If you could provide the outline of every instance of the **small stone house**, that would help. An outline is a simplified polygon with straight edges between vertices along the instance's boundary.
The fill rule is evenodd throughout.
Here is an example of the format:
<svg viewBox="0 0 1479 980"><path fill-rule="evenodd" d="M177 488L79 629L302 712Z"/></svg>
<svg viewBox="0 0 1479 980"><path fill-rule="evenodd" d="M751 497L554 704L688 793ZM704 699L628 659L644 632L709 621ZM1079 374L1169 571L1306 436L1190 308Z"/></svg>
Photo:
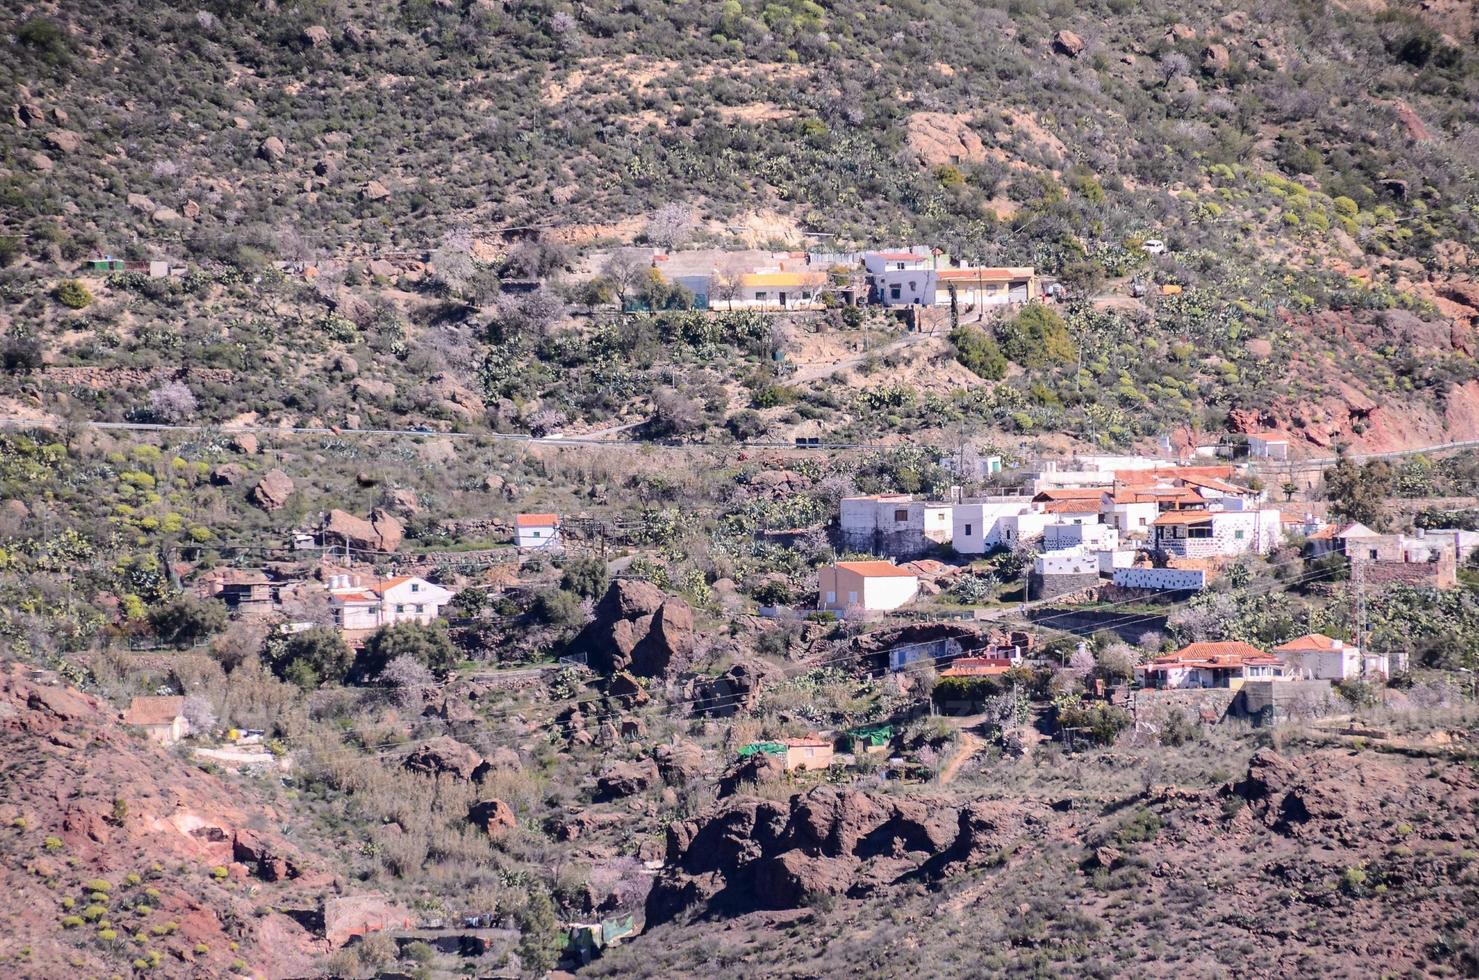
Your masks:
<svg viewBox="0 0 1479 980"><path fill-rule="evenodd" d="M144 696L133 698L128 709L122 715L123 724L141 728L150 740L166 746L175 744L188 733L188 725L183 715L184 696Z"/></svg>

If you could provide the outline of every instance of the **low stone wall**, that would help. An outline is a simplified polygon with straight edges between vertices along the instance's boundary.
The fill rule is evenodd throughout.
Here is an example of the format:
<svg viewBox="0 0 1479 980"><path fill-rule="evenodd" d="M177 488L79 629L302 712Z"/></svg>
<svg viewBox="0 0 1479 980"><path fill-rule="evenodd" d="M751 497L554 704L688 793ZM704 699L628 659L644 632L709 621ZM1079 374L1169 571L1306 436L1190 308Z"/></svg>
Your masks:
<svg viewBox="0 0 1479 980"><path fill-rule="evenodd" d="M188 383L207 383L232 384L237 376L232 370L184 366L175 368L164 367L149 369L116 367L64 366L47 368L36 376L45 386L55 388L81 388L100 391L109 389L153 386L166 381L176 380Z"/></svg>
<svg viewBox="0 0 1479 980"><path fill-rule="evenodd" d="M1052 573L1043 574L1031 573L1030 582L1032 593L1031 598L1035 600L1055 598L1097 587L1102 583L1098 571L1089 573L1072 573L1068 574Z"/></svg>
<svg viewBox="0 0 1479 980"><path fill-rule="evenodd" d="M1238 712L1259 724L1266 724L1287 720L1301 720L1322 717L1337 711L1336 696L1328 679L1313 680L1272 680L1246 681L1242 687L1240 701L1235 707Z"/></svg>
<svg viewBox="0 0 1479 980"><path fill-rule="evenodd" d="M1227 716L1238 696L1238 692L1223 688L1162 690L1142 689L1134 693L1136 720L1159 727L1165 723L1168 717L1177 711L1181 711L1189 721L1196 722L1204 710L1212 714L1220 721Z"/></svg>

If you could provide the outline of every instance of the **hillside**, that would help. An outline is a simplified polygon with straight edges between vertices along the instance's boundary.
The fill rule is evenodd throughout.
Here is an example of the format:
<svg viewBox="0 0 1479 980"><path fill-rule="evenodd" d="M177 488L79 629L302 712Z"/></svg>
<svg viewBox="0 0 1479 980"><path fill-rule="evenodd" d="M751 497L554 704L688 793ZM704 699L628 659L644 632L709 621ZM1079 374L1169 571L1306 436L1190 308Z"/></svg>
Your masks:
<svg viewBox="0 0 1479 980"><path fill-rule="evenodd" d="M631 4L609 12L547 4L217 4L191 12L133 4L10 9L11 55L0 75L14 109L5 139L6 264L0 322L7 339L6 414L35 417L587 431L659 418L636 435L898 437L939 442L959 421L982 427L1002 443L1060 433L1108 447L1274 427L1293 432L1314 456L1341 443L1376 451L1460 440L1479 429L1474 330L1475 148L1464 123L1479 88L1468 8L1387 4L1215 10L1187 5L911 4L884 17L854 3L731 3ZM1065 357L1015 357L1006 375L957 369L958 345L905 346L880 366L841 355L898 338L892 321L797 314L778 332L769 318L612 317L601 271L610 247L630 244L855 248L915 241L979 262L1035 266L1067 286ZM75 310L54 298L88 255L184 262L183 278L82 275L92 301ZM1186 290L1153 303L1128 296L1130 276ZM767 392L776 351L808 380ZM1140 249L1148 237L1168 243L1161 257ZM547 287L531 295L511 289L534 279ZM986 324L1005 347L1011 330Z"/></svg>

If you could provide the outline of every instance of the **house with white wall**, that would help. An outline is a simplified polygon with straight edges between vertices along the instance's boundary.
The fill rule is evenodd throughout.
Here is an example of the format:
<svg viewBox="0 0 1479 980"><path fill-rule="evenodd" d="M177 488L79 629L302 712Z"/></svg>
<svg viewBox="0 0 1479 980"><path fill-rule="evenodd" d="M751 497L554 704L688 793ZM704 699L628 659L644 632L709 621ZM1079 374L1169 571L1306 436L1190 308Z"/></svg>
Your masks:
<svg viewBox="0 0 1479 980"><path fill-rule="evenodd" d="M413 622L425 625L435 621L442 608L452 600L453 592L417 576L401 576L363 586L356 585L351 575L334 576L330 584L330 604L336 625L344 631L371 630L403 622Z"/></svg>
<svg viewBox="0 0 1479 980"><path fill-rule="evenodd" d="M1142 686L1163 689L1241 688L1246 680L1271 680L1285 678L1285 666L1280 659L1245 642L1194 642L1170 655L1157 658L1134 669L1137 682Z"/></svg>
<svg viewBox="0 0 1479 980"><path fill-rule="evenodd" d="M907 249L864 252L863 259L870 291L870 301L885 306L934 306L936 257L930 248L923 246L913 246Z"/></svg>
<svg viewBox="0 0 1479 980"><path fill-rule="evenodd" d="M553 548L558 546L560 537L560 520L557 514L520 514L515 517L515 545L521 549Z"/></svg>
<svg viewBox="0 0 1479 980"><path fill-rule="evenodd" d="M918 500L907 494L881 494L844 498L840 501L839 524L842 548L896 557L917 557L938 545L951 544L954 534L953 505L945 502Z"/></svg>
<svg viewBox="0 0 1479 980"><path fill-rule="evenodd" d="M997 497L965 501L954 506L952 513L953 532L951 542L957 552L964 555L984 554L1006 543L1003 537L1004 518L1028 514L1037 516L1028 497L1020 496Z"/></svg>
<svg viewBox="0 0 1479 980"><path fill-rule="evenodd" d="M820 568L818 574L819 608L840 612L855 609L868 612L894 610L913 600L919 592L919 579L914 573L886 561L844 561Z"/></svg>
<svg viewBox="0 0 1479 980"><path fill-rule="evenodd" d="M1228 557L1251 553L1264 554L1274 549L1283 539L1282 515L1276 508L1239 511L1182 510L1163 513L1154 522L1154 547L1166 555L1185 558Z"/></svg>
<svg viewBox="0 0 1479 980"><path fill-rule="evenodd" d="M1389 677L1389 663L1386 654L1365 653L1358 647L1316 632L1289 641L1274 648L1272 652L1284 660L1289 672L1294 676L1310 679L1325 679L1336 681L1365 677L1375 680Z"/></svg>
<svg viewBox="0 0 1479 980"><path fill-rule="evenodd" d="M1247 441L1250 457L1255 459L1278 460L1285 460L1289 459L1290 443L1288 437L1281 433L1270 431L1247 433Z"/></svg>
<svg viewBox="0 0 1479 980"><path fill-rule="evenodd" d="M952 266L937 268L935 272L934 306L949 307L953 298L959 313L966 314L1011 304L1025 304L1042 296L1034 267L1002 267Z"/></svg>

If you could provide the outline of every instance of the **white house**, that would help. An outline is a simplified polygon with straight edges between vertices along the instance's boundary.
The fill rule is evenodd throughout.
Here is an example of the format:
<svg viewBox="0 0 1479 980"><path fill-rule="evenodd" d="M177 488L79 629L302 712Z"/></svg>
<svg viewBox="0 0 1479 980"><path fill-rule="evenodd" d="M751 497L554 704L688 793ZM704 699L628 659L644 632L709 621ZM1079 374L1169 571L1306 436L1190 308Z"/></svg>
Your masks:
<svg viewBox="0 0 1479 980"><path fill-rule="evenodd" d="M918 500L907 494L882 494L869 496L847 497L840 502L839 524L843 546L848 549L899 557L914 557L927 551L935 545L952 543L953 535L953 504Z"/></svg>
<svg viewBox="0 0 1479 980"><path fill-rule="evenodd" d="M1006 543L1003 536L1005 526L1004 519L1028 514L1037 517L1028 498L1021 496L1010 496L967 501L954 506L952 514L953 531L951 543L959 554L983 554Z"/></svg>
<svg viewBox="0 0 1479 980"><path fill-rule="evenodd" d="M430 623L436 619L442 607L451 601L453 593L422 578L413 576L400 576L362 587L355 586L348 576L336 576L331 582L330 601L336 624L342 630L370 630L402 622Z"/></svg>
<svg viewBox="0 0 1479 980"><path fill-rule="evenodd" d="M1257 459L1288 460L1289 456L1289 439L1280 433L1265 431L1246 434L1250 457Z"/></svg>
<svg viewBox="0 0 1479 980"><path fill-rule="evenodd" d="M896 609L913 600L919 591L919 578L914 574L887 561L852 561L841 562L819 569L819 608L837 611L856 609L867 611L886 611Z"/></svg>
<svg viewBox="0 0 1479 980"><path fill-rule="evenodd" d="M1035 511L1030 511L1019 514L1000 517L1000 544L1009 548L1016 548L1027 542L1041 537L1047 524L1055 522L1056 516Z"/></svg>
<svg viewBox="0 0 1479 980"><path fill-rule="evenodd" d="M1272 652L1283 658L1291 675L1311 679L1345 680L1364 676L1373 679L1388 677L1388 659L1385 654L1365 653L1358 647L1322 634L1312 633L1292 640L1274 648Z"/></svg>
<svg viewBox="0 0 1479 980"><path fill-rule="evenodd" d="M935 257L929 247L915 246L906 250L870 251L863 254L872 301L888 306L934 305L935 287Z"/></svg>
<svg viewBox="0 0 1479 980"><path fill-rule="evenodd" d="M515 517L515 544L520 549L549 548L558 544L560 536L560 520L557 514L520 514Z"/></svg>
<svg viewBox="0 0 1479 980"><path fill-rule="evenodd" d="M1134 668L1136 679L1141 686L1167 689L1240 688L1246 680L1256 679L1261 680L1281 679L1286 676L1283 661L1244 642L1229 641L1225 642L1198 642Z"/></svg>
<svg viewBox="0 0 1479 980"><path fill-rule="evenodd" d="M934 306L950 307L953 296L958 312L969 312L1010 304L1024 304L1040 296L1038 281L1033 267L962 267L939 268L935 271Z"/></svg>
<svg viewBox="0 0 1479 980"><path fill-rule="evenodd" d="M1233 556L1249 553L1268 553L1283 540L1282 514L1276 509L1239 511L1205 511L1193 510L1169 511L1160 515L1154 523L1154 546L1163 553L1186 558Z"/></svg>

